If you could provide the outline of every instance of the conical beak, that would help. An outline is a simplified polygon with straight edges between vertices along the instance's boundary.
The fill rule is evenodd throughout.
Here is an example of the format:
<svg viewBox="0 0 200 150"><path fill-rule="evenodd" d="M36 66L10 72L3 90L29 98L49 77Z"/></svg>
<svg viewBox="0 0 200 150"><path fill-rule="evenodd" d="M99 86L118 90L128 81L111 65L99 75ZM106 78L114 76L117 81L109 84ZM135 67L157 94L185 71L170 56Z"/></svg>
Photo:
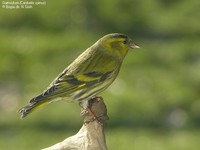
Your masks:
<svg viewBox="0 0 200 150"><path fill-rule="evenodd" d="M130 43L129 47L133 49L136 48L141 48L136 44L134 43Z"/></svg>

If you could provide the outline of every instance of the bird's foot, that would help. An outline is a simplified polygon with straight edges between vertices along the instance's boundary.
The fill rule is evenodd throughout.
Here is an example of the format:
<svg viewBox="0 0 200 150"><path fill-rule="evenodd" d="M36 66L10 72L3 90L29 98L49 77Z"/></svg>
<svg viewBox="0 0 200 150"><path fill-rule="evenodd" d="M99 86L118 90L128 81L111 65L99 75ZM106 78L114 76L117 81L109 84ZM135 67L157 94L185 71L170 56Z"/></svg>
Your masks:
<svg viewBox="0 0 200 150"><path fill-rule="evenodd" d="M101 124L103 124L104 121L102 120L107 120L108 118L106 112L105 107L103 103L103 101L101 97L96 97L92 98L89 102L89 104L87 108L83 108L82 112L81 113L82 116L85 116L84 120L84 124L87 124L91 122L96 121Z"/></svg>
<svg viewBox="0 0 200 150"><path fill-rule="evenodd" d="M89 107L85 109L81 112L81 115L86 116L84 115L89 115L89 117L90 119L86 121L84 121L84 124L89 124L87 123L92 122L96 120L99 122L98 119L99 118L95 116L95 115Z"/></svg>

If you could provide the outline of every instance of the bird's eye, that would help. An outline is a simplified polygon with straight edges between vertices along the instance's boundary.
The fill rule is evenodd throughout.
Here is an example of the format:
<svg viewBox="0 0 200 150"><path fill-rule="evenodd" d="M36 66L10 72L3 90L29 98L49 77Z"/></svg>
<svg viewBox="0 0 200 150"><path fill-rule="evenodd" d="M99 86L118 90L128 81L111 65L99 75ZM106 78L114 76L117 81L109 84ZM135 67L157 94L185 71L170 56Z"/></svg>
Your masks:
<svg viewBox="0 0 200 150"><path fill-rule="evenodd" d="M123 44L127 44L128 42L129 41L125 40L124 39Z"/></svg>

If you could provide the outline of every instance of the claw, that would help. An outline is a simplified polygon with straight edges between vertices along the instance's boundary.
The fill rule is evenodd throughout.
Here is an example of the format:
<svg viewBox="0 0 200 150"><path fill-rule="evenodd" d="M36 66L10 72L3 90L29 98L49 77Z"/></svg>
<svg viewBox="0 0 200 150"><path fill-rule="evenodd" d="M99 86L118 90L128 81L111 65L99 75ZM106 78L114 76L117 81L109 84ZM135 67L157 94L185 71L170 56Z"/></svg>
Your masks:
<svg viewBox="0 0 200 150"><path fill-rule="evenodd" d="M95 97L91 99L90 99L88 103L88 106L87 107L83 107L80 102L79 104L82 108L81 115L84 116L84 124L87 124L91 122L96 121L101 124L103 125L104 120L107 120L108 118L106 112L107 112L106 110L105 103L103 106L102 99L101 97ZM100 106L102 107L98 108L100 104Z"/></svg>

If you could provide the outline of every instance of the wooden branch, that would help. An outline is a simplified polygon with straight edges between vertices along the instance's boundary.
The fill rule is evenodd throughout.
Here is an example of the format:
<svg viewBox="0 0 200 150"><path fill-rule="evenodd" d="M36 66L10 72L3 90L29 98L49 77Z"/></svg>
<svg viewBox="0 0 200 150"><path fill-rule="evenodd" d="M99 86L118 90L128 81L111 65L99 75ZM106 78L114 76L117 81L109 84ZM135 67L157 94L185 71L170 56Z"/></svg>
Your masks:
<svg viewBox="0 0 200 150"><path fill-rule="evenodd" d="M73 135L74 136L69 137L63 141L52 146L44 149L42 150L107 150L107 149L104 132L104 125L106 120L108 120L107 112L106 107L101 97L97 97L92 99L89 101L89 107L96 117L96 119L89 114L88 112L82 111L83 112L82 114L84 117L84 122L82 127L77 134Z"/></svg>

